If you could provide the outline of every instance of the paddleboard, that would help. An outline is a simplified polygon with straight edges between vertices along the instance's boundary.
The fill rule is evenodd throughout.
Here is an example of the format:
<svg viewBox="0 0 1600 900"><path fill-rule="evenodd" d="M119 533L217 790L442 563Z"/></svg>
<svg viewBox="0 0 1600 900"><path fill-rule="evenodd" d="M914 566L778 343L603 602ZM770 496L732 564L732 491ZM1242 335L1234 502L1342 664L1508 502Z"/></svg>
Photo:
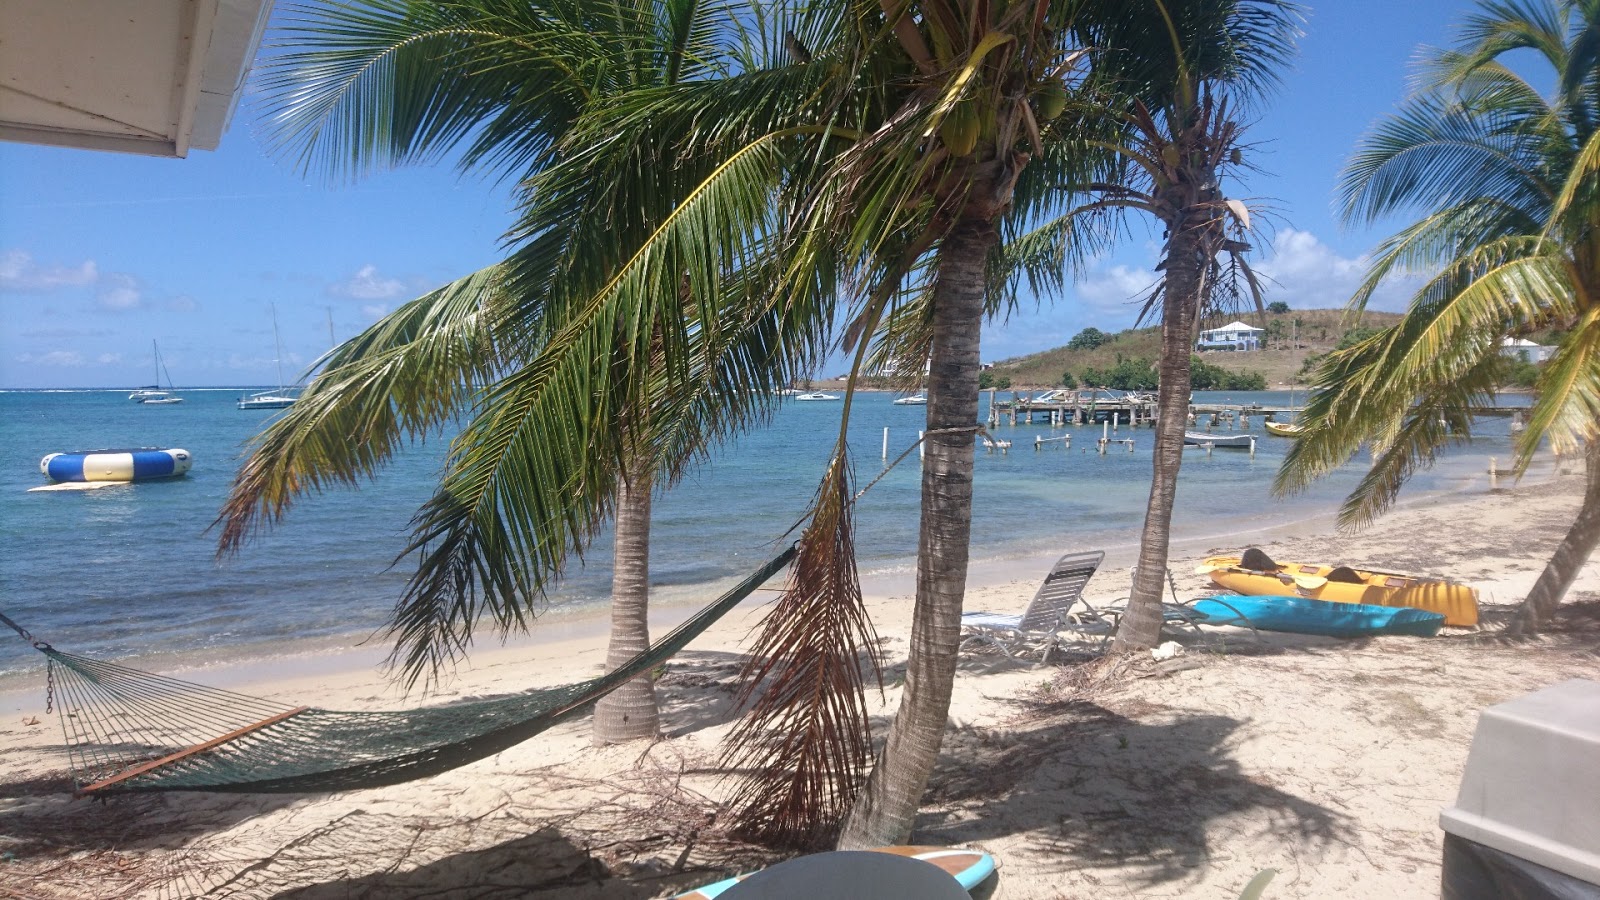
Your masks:
<svg viewBox="0 0 1600 900"><path fill-rule="evenodd" d="M871 851L909 857L933 864L952 876L968 892L987 879L995 870L995 861L989 854L973 849L902 845L877 848ZM754 873L746 873L675 896L674 900L712 900Z"/></svg>
<svg viewBox="0 0 1600 900"><path fill-rule="evenodd" d="M1444 614L1418 609L1326 601L1287 596L1221 596L1196 601L1190 606L1194 611L1206 616L1207 625L1247 625L1263 630L1338 637L1359 637L1385 635L1435 636L1445 621Z"/></svg>

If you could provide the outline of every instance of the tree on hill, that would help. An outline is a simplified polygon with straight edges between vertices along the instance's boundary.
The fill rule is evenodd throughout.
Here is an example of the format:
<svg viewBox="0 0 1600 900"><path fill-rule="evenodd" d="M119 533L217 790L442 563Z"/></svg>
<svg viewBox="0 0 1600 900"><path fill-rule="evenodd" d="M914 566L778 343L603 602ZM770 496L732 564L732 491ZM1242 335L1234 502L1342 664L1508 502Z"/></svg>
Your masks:
<svg viewBox="0 0 1600 900"><path fill-rule="evenodd" d="M1287 314L1290 310L1289 305L1283 301L1274 301L1266 305L1267 312L1274 314Z"/></svg>
<svg viewBox="0 0 1600 900"><path fill-rule="evenodd" d="M1095 327L1089 327L1082 330L1069 341L1067 348L1073 350L1091 350L1101 346L1110 340L1110 337Z"/></svg>

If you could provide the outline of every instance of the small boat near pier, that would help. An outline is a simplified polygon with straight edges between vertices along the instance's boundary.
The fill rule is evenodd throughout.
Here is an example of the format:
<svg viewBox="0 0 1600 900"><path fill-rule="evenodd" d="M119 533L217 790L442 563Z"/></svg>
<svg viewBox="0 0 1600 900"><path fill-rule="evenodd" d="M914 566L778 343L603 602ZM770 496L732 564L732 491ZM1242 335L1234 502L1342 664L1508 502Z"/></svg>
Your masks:
<svg viewBox="0 0 1600 900"><path fill-rule="evenodd" d="M1253 449L1255 439L1253 435L1239 433L1233 434L1215 434L1203 432L1185 431L1184 440L1186 445L1209 446L1216 448L1243 449Z"/></svg>

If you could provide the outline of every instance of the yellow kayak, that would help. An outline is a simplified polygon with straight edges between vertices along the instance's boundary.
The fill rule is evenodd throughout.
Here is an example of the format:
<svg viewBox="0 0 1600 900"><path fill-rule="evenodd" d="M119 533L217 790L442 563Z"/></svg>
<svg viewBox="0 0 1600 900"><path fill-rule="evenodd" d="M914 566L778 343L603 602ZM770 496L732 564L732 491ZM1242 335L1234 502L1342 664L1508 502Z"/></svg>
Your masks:
<svg viewBox="0 0 1600 900"><path fill-rule="evenodd" d="M1447 626L1470 627L1478 623L1477 591L1469 586L1435 579L1425 579L1403 574L1353 569L1348 567L1297 563L1276 563L1259 550L1251 547L1242 557L1220 556L1208 558L1196 571L1210 575L1215 584L1244 595L1268 596L1289 594L1326 601L1415 608L1444 614Z"/></svg>
<svg viewBox="0 0 1600 900"><path fill-rule="evenodd" d="M1305 427L1301 425L1292 423L1283 423L1269 420L1265 422L1265 429L1272 435L1288 437L1297 437L1304 433Z"/></svg>

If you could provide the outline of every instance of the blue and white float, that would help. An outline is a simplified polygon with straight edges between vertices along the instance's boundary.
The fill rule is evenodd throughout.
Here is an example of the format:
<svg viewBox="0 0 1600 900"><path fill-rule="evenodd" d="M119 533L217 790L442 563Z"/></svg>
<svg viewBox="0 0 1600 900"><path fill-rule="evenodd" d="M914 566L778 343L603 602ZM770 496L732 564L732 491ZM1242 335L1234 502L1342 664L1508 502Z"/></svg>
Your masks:
<svg viewBox="0 0 1600 900"><path fill-rule="evenodd" d="M54 482L82 482L121 483L182 477L191 469L192 457L186 449L134 448L51 453L40 461L40 471Z"/></svg>

